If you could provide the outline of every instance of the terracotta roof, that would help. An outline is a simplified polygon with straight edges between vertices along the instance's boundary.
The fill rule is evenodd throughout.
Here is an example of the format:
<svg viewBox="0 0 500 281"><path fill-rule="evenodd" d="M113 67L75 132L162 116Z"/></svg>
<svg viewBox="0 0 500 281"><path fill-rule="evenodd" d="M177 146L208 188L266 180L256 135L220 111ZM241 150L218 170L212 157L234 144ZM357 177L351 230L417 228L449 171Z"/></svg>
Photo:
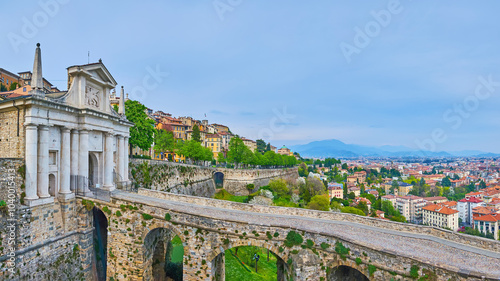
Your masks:
<svg viewBox="0 0 500 281"><path fill-rule="evenodd" d="M466 198L459 200L459 202L463 202L478 203L483 202L482 200L476 197L468 197L470 198Z"/></svg>
<svg viewBox="0 0 500 281"><path fill-rule="evenodd" d="M500 214L490 214L486 215L480 216L474 219L476 221L481 221L496 222L500 220Z"/></svg>
<svg viewBox="0 0 500 281"><path fill-rule="evenodd" d="M435 212L447 215L458 213L458 211L450 208L434 204L430 204L422 208L424 210Z"/></svg>

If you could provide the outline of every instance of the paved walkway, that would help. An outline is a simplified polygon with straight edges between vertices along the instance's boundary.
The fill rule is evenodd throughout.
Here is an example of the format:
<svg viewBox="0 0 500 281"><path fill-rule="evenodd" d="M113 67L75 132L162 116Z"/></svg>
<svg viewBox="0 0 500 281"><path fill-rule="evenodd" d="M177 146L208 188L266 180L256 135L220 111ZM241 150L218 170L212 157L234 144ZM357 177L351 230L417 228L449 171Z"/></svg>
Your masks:
<svg viewBox="0 0 500 281"><path fill-rule="evenodd" d="M461 244L434 236L384 229L352 222L326 220L295 216L290 216L258 213L189 204L184 202L180 202L154 198L141 195L118 191L113 196L115 198L177 211L198 216L209 217L222 220L245 222L249 224L287 228L291 228L338 237L354 243L401 256L413 258L422 262L447 268L465 273L474 272L493 278L500 278L500 253Z"/></svg>

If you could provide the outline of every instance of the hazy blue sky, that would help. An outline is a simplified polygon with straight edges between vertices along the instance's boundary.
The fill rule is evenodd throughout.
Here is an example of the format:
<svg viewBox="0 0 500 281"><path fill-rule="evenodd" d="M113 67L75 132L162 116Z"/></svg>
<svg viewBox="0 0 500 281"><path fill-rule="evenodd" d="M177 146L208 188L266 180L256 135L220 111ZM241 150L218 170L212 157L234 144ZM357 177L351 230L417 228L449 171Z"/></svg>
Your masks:
<svg viewBox="0 0 500 281"><path fill-rule="evenodd" d="M306 143L310 141L334 138L350 143L373 145L405 145L417 148L418 142L436 150L480 149L499 153L500 125L500 18L498 14L500 3L492 0L475 3L468 1L262 1L258 0L140 1L108 1L5 1L2 5L0 48L0 67L16 72L31 70L36 42L42 43L43 75L61 89L66 89L66 67L86 63L89 50L91 63L101 58L119 84L148 107L181 116L189 115L202 120L205 113L209 121L229 125L234 132L253 139L263 136L275 145ZM163 73L155 79L149 74L154 68ZM479 77L490 79L494 83L481 83ZM148 88L147 95L140 95L140 89ZM39 3L52 3L46 9Z"/></svg>

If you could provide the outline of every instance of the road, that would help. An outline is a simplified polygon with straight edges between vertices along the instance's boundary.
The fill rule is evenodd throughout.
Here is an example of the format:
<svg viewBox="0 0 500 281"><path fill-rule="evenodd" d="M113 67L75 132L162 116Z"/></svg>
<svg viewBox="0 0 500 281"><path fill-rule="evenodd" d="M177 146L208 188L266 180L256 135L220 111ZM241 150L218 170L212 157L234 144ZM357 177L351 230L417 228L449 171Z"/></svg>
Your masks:
<svg viewBox="0 0 500 281"><path fill-rule="evenodd" d="M352 222L317 219L304 217L257 213L237 210L197 205L181 202L154 198L126 192L119 191L113 194L114 198L162 208L198 216L230 221L239 221L255 225L297 229L309 232L320 233L343 239L354 243L401 256L412 258L422 262L439 266L462 272L476 272L491 278L500 278L500 253L466 245L433 236L379 228Z"/></svg>

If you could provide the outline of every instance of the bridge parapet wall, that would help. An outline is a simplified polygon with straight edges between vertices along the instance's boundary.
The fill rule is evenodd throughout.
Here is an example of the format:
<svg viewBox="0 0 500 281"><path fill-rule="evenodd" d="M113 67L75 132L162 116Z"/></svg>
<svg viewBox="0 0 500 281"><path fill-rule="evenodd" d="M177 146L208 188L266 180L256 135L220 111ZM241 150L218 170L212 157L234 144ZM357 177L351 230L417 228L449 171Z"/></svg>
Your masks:
<svg viewBox="0 0 500 281"><path fill-rule="evenodd" d="M351 214L335 212L328 212L296 208L292 208L272 206L263 206L220 200L203 198L192 196L171 194L163 192L157 192L143 189L139 189L139 194L151 197L168 200L185 202L199 205L215 207L234 210L270 214L295 216L338 221L352 222L385 229L392 230L409 232L417 234L429 235L463 244L494 251L500 252L500 242L490 239L463 234L435 227L395 222Z"/></svg>

